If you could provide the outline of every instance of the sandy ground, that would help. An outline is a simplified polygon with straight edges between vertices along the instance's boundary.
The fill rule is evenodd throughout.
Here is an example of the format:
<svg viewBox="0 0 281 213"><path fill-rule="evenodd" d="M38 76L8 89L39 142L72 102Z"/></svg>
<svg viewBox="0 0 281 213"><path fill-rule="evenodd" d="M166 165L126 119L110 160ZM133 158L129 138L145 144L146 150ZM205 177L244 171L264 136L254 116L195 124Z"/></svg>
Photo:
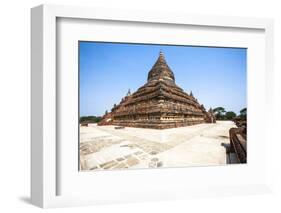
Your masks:
<svg viewBox="0 0 281 213"><path fill-rule="evenodd" d="M80 164L81 170L125 169L128 168L146 168L169 167L201 166L218 165L223 165L227 163L226 151L222 143L229 144L229 137L228 132L230 128L236 125L230 121L219 121L215 124L201 124L192 126L161 130L134 128L127 127L123 129L115 129L115 126L97 126L93 124L88 127L80 127Z"/></svg>

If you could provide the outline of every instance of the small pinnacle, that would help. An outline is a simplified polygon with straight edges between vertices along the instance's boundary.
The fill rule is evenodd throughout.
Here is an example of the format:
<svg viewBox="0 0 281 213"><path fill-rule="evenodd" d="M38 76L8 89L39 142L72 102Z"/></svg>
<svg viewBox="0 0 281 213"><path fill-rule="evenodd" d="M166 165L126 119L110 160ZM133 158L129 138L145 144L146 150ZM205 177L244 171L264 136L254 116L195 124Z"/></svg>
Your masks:
<svg viewBox="0 0 281 213"><path fill-rule="evenodd" d="M130 96L131 94L130 88L129 90L128 88L127 96Z"/></svg>
<svg viewBox="0 0 281 213"><path fill-rule="evenodd" d="M191 96L193 97L193 94L191 90L190 95Z"/></svg>

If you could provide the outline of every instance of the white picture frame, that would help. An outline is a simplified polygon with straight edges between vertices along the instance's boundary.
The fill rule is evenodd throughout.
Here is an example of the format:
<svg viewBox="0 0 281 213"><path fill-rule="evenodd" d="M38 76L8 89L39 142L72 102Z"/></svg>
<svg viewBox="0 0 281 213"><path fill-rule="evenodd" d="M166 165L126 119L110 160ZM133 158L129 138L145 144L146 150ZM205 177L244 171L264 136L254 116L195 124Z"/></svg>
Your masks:
<svg viewBox="0 0 281 213"><path fill-rule="evenodd" d="M31 67L31 95L32 99L31 106L31 197L32 203L43 208L65 206L88 205L103 203L130 202L137 202L147 200L181 199L189 197L235 195L270 192L271 182L271 175L268 144L271 143L272 120L273 110L267 114L261 118L266 126L265 131L261 132L261 126L257 126L250 131L258 131L263 137L259 152L263 165L256 169L257 174L265 174L251 184L247 181L240 180L236 183L232 182L213 185L203 185L195 181L196 175L204 175L210 172L216 172L219 168L197 168L193 175L193 189L188 185L165 184L163 180L156 188L152 188L152 193L138 189L123 191L120 197L121 191L106 191L102 193L98 189L96 195L82 194L59 194L60 179L59 175L61 168L58 164L59 155L57 142L58 136L57 124L58 102L57 88L61 82L57 79L57 36L58 22L60 18L72 20L74 19L85 20L117 21L122 24L126 22L139 23L151 23L164 26L196 26L210 28L226 29L230 32L234 30L255 30L263 32L262 42L264 42L264 65L261 72L267 78L247 79L257 85L259 81L263 81L265 86L259 89L263 95L262 101L266 102L266 106L273 109L274 98L271 93L273 89L273 21L269 19L246 18L236 17L225 17L164 13L156 13L144 11L128 11L107 9L66 6L42 5L31 9L31 54L32 58ZM170 181L175 177L171 173L180 174L188 168L155 170L151 172L145 172L146 177L153 177L158 178L163 176ZM144 170L131 171L127 179L142 175ZM108 172L108 179L121 175L119 171ZM242 169L246 172L251 165ZM253 112L250 116L254 117L257 112ZM234 167L232 172L236 172ZM145 185L140 185L145 189Z"/></svg>

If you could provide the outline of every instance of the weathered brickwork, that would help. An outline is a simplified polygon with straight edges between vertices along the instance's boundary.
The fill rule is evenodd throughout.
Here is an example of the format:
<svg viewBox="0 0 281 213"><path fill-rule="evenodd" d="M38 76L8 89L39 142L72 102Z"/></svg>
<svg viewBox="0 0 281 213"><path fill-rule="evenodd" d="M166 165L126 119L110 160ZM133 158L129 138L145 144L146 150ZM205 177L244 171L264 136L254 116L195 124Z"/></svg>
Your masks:
<svg viewBox="0 0 281 213"><path fill-rule="evenodd" d="M103 119L98 125L113 125L144 128L163 129L179 127L204 123L215 123L215 118L211 110L206 111L203 105L199 104L197 100L192 93L188 94L182 90L177 84L176 86L174 74L166 62L163 53L160 52L160 54L156 62L148 74L147 83L141 87L135 92L132 94L129 92L121 101L118 105L114 105L110 113L104 115Z"/></svg>

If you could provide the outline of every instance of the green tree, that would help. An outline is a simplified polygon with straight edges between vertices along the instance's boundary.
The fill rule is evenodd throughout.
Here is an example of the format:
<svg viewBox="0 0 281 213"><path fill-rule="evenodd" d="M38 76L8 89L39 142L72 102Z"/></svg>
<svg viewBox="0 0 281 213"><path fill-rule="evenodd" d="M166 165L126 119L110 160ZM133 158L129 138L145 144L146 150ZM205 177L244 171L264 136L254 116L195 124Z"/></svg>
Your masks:
<svg viewBox="0 0 281 213"><path fill-rule="evenodd" d="M221 107L217 107L213 109L213 111L215 115L217 120L224 120L225 118L225 111L226 113L225 108Z"/></svg>
<svg viewBox="0 0 281 213"><path fill-rule="evenodd" d="M236 117L236 113L232 111L229 111L225 113L225 118L228 120L232 120Z"/></svg>
<svg viewBox="0 0 281 213"><path fill-rule="evenodd" d="M246 120L247 116L247 108L244 108L240 110L240 114L239 117L244 120Z"/></svg>
<svg viewBox="0 0 281 213"><path fill-rule="evenodd" d="M102 117L98 116L81 116L80 119L80 123L85 122L92 123L96 123L100 121L101 121Z"/></svg>

